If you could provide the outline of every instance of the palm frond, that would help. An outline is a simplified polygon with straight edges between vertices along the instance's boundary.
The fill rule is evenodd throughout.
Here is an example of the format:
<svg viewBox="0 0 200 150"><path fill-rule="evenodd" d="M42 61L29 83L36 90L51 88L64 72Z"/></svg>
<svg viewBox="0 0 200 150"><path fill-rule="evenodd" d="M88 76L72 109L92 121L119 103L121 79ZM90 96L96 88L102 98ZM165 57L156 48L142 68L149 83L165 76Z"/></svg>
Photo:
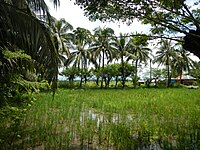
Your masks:
<svg viewBox="0 0 200 150"><path fill-rule="evenodd" d="M49 82L57 80L58 66L59 58L58 60L58 55L51 32L48 26L38 19L31 10L29 5L37 4L37 1L28 1L28 3L21 3L25 5L18 7L20 3L14 3L16 4L10 3L6 3L5 1L0 4L0 45L1 47L10 49L17 52L17 49L23 49L26 54L31 56L35 66L38 73L46 74L45 77ZM39 9L40 4L35 8ZM39 68L45 68L44 70L40 70Z"/></svg>

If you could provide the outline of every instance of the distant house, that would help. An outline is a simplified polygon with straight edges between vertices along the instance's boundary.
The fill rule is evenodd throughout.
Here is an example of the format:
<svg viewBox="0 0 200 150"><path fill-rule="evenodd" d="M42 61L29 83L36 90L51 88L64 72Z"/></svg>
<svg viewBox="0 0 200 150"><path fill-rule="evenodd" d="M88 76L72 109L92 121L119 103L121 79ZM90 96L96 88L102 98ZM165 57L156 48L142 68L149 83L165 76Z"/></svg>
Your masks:
<svg viewBox="0 0 200 150"><path fill-rule="evenodd" d="M181 75L183 76L178 76L172 80L176 80L177 83L180 83L186 85L193 85L194 81L196 81L196 78L193 77L189 75Z"/></svg>

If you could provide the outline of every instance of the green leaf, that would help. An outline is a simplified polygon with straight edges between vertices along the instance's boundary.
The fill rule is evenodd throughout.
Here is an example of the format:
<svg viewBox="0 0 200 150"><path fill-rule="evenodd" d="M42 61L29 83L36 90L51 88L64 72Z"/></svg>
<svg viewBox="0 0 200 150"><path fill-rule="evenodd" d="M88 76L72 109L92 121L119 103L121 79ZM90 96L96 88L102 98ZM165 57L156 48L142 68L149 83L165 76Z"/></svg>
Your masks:
<svg viewBox="0 0 200 150"><path fill-rule="evenodd" d="M3 53L4 57L7 59L16 59L20 58L23 59L27 59L31 60L31 56L26 54L25 54L23 50L18 50L14 52L7 50L9 49L4 49L2 53Z"/></svg>

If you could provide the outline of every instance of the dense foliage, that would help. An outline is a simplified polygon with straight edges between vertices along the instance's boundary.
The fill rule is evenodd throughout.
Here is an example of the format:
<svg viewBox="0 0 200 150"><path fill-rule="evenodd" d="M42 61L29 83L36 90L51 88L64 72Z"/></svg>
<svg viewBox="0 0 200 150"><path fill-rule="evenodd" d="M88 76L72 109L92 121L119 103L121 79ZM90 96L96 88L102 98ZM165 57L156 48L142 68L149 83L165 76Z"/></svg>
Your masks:
<svg viewBox="0 0 200 150"><path fill-rule="evenodd" d="M7 92L6 96L10 94L16 90L12 83L16 80L16 76L28 81L40 81L44 79L49 82L53 82L52 87L56 89L56 85L58 70L58 65L59 61L57 43L58 40L53 36L49 27L51 22L49 22L51 19L48 8L43 0L36 1L30 0L19 0L15 1L1 0L0 7L0 71L0 86L1 92ZM3 102L7 97L3 97L6 98L0 101ZM6 91L4 88L5 86L7 89ZM32 77L29 76L32 75Z"/></svg>

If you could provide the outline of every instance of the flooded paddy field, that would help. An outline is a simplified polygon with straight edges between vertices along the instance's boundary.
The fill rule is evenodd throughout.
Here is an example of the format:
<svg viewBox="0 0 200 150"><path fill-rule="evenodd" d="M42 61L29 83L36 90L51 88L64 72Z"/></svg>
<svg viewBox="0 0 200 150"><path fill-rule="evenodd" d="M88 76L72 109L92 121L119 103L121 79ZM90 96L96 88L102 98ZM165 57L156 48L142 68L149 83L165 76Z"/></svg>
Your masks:
<svg viewBox="0 0 200 150"><path fill-rule="evenodd" d="M12 144L3 145L6 150L9 146L14 149L53 149L88 150L111 150L115 149L122 150L152 150L175 149L191 149L196 150L200 149L200 89L135 89L121 90L117 89L103 90L78 90L58 90L53 101L50 93L44 93L35 95L36 100L28 113L20 123L21 129L17 132L18 137L13 140Z"/></svg>

